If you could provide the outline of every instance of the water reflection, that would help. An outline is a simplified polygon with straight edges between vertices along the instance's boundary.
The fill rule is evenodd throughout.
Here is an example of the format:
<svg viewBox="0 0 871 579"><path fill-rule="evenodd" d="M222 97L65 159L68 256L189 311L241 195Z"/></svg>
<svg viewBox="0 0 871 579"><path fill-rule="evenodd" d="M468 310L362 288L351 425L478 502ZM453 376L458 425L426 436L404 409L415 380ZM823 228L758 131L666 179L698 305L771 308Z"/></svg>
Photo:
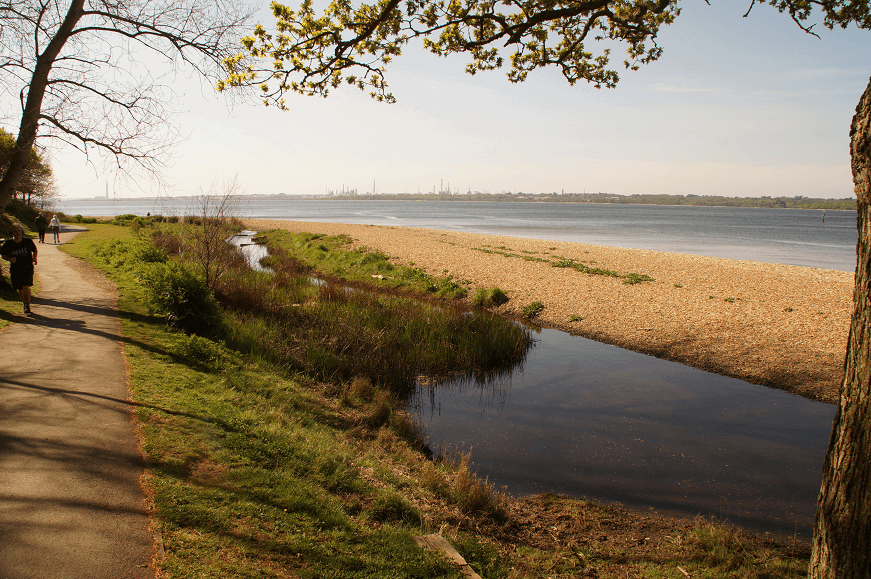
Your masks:
<svg viewBox="0 0 871 579"><path fill-rule="evenodd" d="M481 383L468 379L419 388L413 408L432 445L450 449L472 448L472 462L479 475L517 495L549 491L683 514L712 513L753 529L810 536L824 456L836 407L554 331L543 330L522 369L503 379Z"/></svg>
<svg viewBox="0 0 871 579"><path fill-rule="evenodd" d="M245 257L248 264L251 269L257 271L270 271L261 265L261 259L268 256L268 251L266 245L258 241L256 231L243 230L224 241L236 246Z"/></svg>

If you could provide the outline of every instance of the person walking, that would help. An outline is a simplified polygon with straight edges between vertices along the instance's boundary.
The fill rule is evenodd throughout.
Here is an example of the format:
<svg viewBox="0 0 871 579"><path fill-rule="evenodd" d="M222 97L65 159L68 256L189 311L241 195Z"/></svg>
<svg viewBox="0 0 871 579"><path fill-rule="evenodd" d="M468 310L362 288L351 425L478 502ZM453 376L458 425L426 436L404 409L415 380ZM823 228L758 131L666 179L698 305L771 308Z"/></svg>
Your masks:
<svg viewBox="0 0 871 579"><path fill-rule="evenodd" d="M35 219L35 224L38 234L40 243L44 243L45 235L46 231L48 227L48 221L41 211Z"/></svg>
<svg viewBox="0 0 871 579"><path fill-rule="evenodd" d="M54 215L51 220L49 225L53 234L55 244L59 244L59 235L61 224L57 216L58 215Z"/></svg>
<svg viewBox="0 0 871 579"><path fill-rule="evenodd" d="M33 281L34 267L37 263L37 249L31 238L23 238L23 226L15 222L11 228L12 239L6 240L0 248L0 257L10 262L10 276L13 289L17 290L23 303L23 310L25 314L30 315L31 291Z"/></svg>

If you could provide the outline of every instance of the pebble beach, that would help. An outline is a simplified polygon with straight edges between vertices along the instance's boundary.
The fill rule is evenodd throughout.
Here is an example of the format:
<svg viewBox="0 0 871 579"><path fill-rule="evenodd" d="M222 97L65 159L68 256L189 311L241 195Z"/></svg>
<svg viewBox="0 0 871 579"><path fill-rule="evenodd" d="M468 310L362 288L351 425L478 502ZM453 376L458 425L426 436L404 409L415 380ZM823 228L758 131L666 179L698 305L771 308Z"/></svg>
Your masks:
<svg viewBox="0 0 871 579"><path fill-rule="evenodd" d="M353 246L383 251L397 264L413 264L435 276L452 275L455 280L468 282L469 300L477 288L501 288L511 300L497 309L498 313L519 317L523 307L537 300L545 305L535 322L580 336L709 371L784 390L821 402L837 403L852 307L853 273L841 271L633 249L429 229L367 225L246 219L247 227L262 231L275 229L331 235L346 234L353 238ZM630 285L625 278L585 273L570 267L554 267L554 263L566 261L625 274L634 273L654 280Z"/></svg>

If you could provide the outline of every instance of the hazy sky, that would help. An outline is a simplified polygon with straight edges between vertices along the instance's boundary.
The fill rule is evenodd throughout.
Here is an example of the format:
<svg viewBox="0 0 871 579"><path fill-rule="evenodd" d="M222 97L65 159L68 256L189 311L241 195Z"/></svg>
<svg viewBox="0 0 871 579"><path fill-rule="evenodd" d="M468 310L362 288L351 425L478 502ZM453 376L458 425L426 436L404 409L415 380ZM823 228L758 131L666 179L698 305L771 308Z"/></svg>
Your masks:
<svg viewBox="0 0 871 579"><path fill-rule="evenodd" d="M744 196L851 197L848 126L871 72L871 31L819 29L820 39L804 33L787 17L766 6L756 6L748 18L741 17L750 2L684 0L682 15L659 35L664 57L636 72L622 72L617 88L597 90L584 83L570 88L554 70L531 74L524 85L512 85L500 71L469 76L463 72L464 57L440 59L413 46L391 64L386 77L398 104L379 104L353 88L342 88L327 99L289 95L287 112L251 104L229 108L223 98L194 82L174 86L180 94L181 125L188 138L175 151L166 179L176 187L172 194L188 195L236 176L244 193L310 194L343 187L382 192L425 192L449 183L452 189L495 192L605 191L624 195L654 193ZM56 152L52 162L63 198L104 196L108 181L111 193L123 197L157 194L155 187L140 179L141 190L115 184L111 174L94 171L78 154ZM265 12L261 22L272 24Z"/></svg>

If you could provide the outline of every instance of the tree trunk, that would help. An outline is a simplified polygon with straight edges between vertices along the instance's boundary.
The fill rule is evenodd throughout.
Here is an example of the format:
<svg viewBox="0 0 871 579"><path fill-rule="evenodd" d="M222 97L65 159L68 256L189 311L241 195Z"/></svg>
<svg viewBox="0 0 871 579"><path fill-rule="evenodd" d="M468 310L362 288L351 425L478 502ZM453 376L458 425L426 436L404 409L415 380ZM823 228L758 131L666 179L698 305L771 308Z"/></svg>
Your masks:
<svg viewBox="0 0 871 579"><path fill-rule="evenodd" d="M810 579L868 579L871 575L871 81L859 102L851 128L851 159L858 214L857 264L854 289L854 305L845 363L845 376L823 471L823 480L819 497L815 523L813 549L809 572Z"/></svg>
<svg viewBox="0 0 871 579"><path fill-rule="evenodd" d="M83 12L84 0L72 0L63 22L43 53L37 57L20 123L17 139L7 170L0 183L0 214L4 213L8 203L12 198L30 160L31 150L36 137L41 110L50 72L61 50L73 31Z"/></svg>

